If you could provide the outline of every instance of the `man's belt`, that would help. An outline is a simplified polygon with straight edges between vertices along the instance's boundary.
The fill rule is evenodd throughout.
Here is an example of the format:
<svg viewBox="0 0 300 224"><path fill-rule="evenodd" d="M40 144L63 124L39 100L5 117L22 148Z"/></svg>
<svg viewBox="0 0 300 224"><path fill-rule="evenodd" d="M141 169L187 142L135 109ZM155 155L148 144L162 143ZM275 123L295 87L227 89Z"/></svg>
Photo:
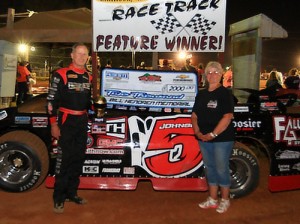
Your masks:
<svg viewBox="0 0 300 224"><path fill-rule="evenodd" d="M76 115L82 115L87 113L87 110L80 110L82 111L73 110L62 107L60 107L59 110L60 111L67 114Z"/></svg>

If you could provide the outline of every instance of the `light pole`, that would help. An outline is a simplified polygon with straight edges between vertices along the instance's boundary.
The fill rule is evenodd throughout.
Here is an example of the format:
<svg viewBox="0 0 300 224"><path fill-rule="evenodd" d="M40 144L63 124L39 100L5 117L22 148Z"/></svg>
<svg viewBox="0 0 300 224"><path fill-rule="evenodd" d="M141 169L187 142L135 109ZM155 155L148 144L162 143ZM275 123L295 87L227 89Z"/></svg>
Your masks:
<svg viewBox="0 0 300 224"><path fill-rule="evenodd" d="M135 50L136 49L132 48L132 68L135 69Z"/></svg>

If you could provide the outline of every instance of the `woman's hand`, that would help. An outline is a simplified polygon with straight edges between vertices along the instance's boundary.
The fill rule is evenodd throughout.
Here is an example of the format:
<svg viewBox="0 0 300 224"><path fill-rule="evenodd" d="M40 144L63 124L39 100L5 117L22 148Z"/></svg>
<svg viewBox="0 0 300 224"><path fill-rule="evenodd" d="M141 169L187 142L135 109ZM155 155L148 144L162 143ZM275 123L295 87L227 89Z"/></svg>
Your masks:
<svg viewBox="0 0 300 224"><path fill-rule="evenodd" d="M195 133L196 138L205 142L210 141L213 139L215 138L211 136L210 133L205 134L205 135L200 132L199 131L196 135Z"/></svg>

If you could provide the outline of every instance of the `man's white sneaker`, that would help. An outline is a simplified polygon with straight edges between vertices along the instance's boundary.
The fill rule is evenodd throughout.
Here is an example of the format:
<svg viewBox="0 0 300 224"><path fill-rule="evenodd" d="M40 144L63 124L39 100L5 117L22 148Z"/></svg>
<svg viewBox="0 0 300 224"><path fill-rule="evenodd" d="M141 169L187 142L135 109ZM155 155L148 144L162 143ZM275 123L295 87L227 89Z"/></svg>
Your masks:
<svg viewBox="0 0 300 224"><path fill-rule="evenodd" d="M218 206L218 200L214 200L213 198L209 197L208 197L206 201L203 202L198 204L200 208L206 209L211 208L217 208Z"/></svg>
<svg viewBox="0 0 300 224"><path fill-rule="evenodd" d="M219 213L223 213L227 211L230 206L230 202L228 198L228 200L224 199L221 199L221 200L218 207L217 207L216 211Z"/></svg>

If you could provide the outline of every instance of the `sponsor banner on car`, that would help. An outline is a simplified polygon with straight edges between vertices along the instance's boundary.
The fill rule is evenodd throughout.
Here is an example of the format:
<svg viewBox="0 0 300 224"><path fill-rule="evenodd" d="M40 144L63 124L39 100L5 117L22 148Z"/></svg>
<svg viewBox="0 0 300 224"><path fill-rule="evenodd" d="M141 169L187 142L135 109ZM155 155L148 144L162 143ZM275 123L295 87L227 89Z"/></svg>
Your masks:
<svg viewBox="0 0 300 224"><path fill-rule="evenodd" d="M223 52L225 47L225 41L226 1L214 0L201 1L199 0L186 0L182 1L172 0L158 0L154 1L146 0L92 0L93 11L93 48L94 52L114 51L160 52L176 52L180 51L199 52Z"/></svg>
<svg viewBox="0 0 300 224"><path fill-rule="evenodd" d="M108 105L115 105L119 107L134 108L138 107L141 111L141 108L153 108L168 108L172 112L171 108L178 108L191 109L194 103L195 97L198 91L196 74L189 72L173 72L155 71L133 70L113 69L107 68L102 71L101 86L101 95L105 97Z"/></svg>

